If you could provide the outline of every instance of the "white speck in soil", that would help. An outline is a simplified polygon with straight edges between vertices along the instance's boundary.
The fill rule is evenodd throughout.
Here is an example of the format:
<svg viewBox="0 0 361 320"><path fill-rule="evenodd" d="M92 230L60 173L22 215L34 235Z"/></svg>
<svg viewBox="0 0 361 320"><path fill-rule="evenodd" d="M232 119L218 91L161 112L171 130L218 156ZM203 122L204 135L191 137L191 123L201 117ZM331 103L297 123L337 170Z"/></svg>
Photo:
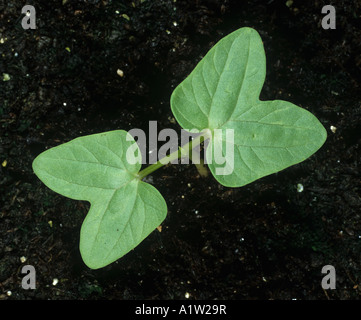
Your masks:
<svg viewBox="0 0 361 320"><path fill-rule="evenodd" d="M297 184L297 192L301 193L302 191L303 193L304 188L302 184L298 183L300 184Z"/></svg>

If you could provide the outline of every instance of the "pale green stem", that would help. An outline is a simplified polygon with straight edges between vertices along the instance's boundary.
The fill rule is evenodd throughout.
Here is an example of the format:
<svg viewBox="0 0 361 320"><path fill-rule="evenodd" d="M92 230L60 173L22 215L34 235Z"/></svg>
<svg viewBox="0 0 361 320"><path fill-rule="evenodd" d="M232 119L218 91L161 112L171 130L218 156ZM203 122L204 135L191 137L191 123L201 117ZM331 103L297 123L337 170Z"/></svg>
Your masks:
<svg viewBox="0 0 361 320"><path fill-rule="evenodd" d="M173 161L182 157L186 157L191 158L192 151L195 147L199 146L202 142L210 137L210 132L206 132L201 135L198 136L186 144L182 147L181 147L176 151L161 159L157 162L149 166L142 170L138 173L138 178L141 180L151 173L157 170L167 164L172 162Z"/></svg>
<svg viewBox="0 0 361 320"><path fill-rule="evenodd" d="M194 163L194 165L195 165L198 172L201 177L206 177L208 176L208 172L207 168L204 163L204 160L202 159L201 158L199 163Z"/></svg>

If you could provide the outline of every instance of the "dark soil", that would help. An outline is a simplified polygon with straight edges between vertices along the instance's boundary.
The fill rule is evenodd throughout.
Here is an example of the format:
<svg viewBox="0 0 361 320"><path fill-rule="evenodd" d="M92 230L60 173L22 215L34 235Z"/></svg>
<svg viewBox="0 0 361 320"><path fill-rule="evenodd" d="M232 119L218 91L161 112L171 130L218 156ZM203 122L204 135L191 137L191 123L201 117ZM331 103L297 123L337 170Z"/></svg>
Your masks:
<svg viewBox="0 0 361 320"><path fill-rule="evenodd" d="M26 1L37 9L37 30L23 30L21 26L23 1L6 0L0 2L0 232L0 299L184 299L187 292L190 299L361 299L361 105L360 83L361 63L361 6L358 0L339 0L335 5L337 16L336 30L323 30L321 7L336 1L307 0L279 1L196 0L92 1ZM89 207L88 203L68 199L51 191L33 174L31 162L42 151L82 135L117 129L141 128L147 132L149 120L158 120L158 129L168 128L181 129L173 120L169 100L172 91L188 74L205 53L222 37L243 26L253 27L261 33L267 57L267 79L260 98L288 100L312 112L323 123L329 134L324 146L306 161L241 188L230 189L219 185L212 176L201 178L193 165L169 166L152 174L153 181L168 203L168 214L160 232L156 230L134 250L118 261L100 270L91 270L82 263L78 247L80 227ZM337 275L336 290L323 290L321 268L326 265L334 265ZM28 263L36 268L36 290L23 290L21 268ZM304 186L304 192L296 192L299 182ZM10 75L10 80L2 81L3 73ZM117 75L117 68L123 70L124 77ZM330 125L338 128L334 134L330 129Z"/></svg>

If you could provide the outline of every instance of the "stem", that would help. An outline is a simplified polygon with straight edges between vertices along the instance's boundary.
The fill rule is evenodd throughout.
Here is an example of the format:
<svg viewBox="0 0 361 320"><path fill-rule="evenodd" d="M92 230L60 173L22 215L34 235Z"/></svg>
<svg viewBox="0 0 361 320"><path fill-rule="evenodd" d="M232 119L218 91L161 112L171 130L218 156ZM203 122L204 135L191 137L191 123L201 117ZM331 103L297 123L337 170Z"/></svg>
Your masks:
<svg viewBox="0 0 361 320"><path fill-rule="evenodd" d="M195 163L194 163L198 172L201 177L207 177L208 175L208 171L204 163L204 160L202 159L200 159L200 163L199 164Z"/></svg>
<svg viewBox="0 0 361 320"><path fill-rule="evenodd" d="M176 151L161 159L157 162L149 166L142 170L138 173L138 178L141 180L151 173L157 170L167 164L170 163L176 159L178 159L182 157L187 157L191 158L192 149L200 145L202 142L210 137L210 132L206 131L189 142L182 147L181 147Z"/></svg>

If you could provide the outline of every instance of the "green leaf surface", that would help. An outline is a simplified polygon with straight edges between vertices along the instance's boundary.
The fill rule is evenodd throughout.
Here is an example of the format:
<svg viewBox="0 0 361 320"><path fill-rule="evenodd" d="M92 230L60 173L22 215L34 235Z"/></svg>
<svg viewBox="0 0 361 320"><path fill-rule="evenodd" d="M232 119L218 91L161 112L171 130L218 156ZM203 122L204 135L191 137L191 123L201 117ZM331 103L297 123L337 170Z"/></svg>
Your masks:
<svg viewBox="0 0 361 320"><path fill-rule="evenodd" d="M33 169L37 176L51 189L56 192L72 199L89 201L92 205L82 225L80 237L80 252L85 263L91 268L95 269L103 267L120 258L135 247L157 227L158 227L165 218L167 211L167 207L164 199L154 187L138 179L137 175L141 167L141 163L129 164L126 157L126 150L136 142L126 131L118 130L81 137L43 152L33 161Z"/></svg>
<svg viewBox="0 0 361 320"><path fill-rule="evenodd" d="M319 149L326 139L326 131L320 122L309 112L289 102L277 100L273 101L260 101L259 96L265 79L266 71L265 55L262 41L258 33L250 28L241 28L220 40L205 56L191 73L174 91L171 97L171 106L173 114L181 127L187 130L196 129L200 131L208 129L213 133L213 138L206 152L206 159L213 175L222 185L233 187L240 187L264 176L277 172L306 159ZM222 154L225 158L224 165L215 159L215 150L222 150ZM227 138L226 129L233 130L234 139ZM228 168L228 174L219 174L217 169ZM222 130L222 137L214 135L216 130ZM227 146L233 149L233 154L225 152Z"/></svg>

